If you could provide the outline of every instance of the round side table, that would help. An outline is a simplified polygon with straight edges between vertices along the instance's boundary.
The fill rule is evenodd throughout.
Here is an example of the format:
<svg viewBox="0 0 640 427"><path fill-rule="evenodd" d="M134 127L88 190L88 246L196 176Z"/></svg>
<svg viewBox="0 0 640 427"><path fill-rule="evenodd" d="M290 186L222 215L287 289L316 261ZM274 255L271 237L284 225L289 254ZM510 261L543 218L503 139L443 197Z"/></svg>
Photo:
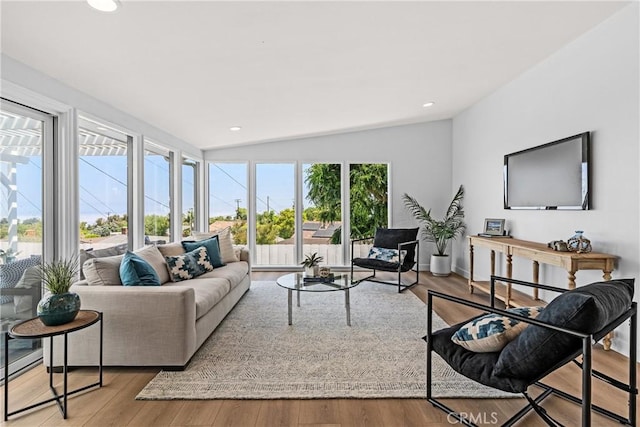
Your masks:
<svg viewBox="0 0 640 427"><path fill-rule="evenodd" d="M56 326L45 326L38 317L15 324L5 335L4 357L5 362L4 371L4 421L8 421L8 417L54 401L56 402L64 418L67 419L67 397L93 387L102 387L103 367L103 322L102 313L94 310L80 310L74 320L68 323ZM54 397L11 412L8 411L9 381L9 341L13 339L35 339L49 337L50 341L49 387ZM88 327L100 322L99 375L99 380L94 383L69 391L67 385L68 365L67 367L68 334ZM64 336L63 388L63 394L59 394L53 384L53 338L60 335Z"/></svg>

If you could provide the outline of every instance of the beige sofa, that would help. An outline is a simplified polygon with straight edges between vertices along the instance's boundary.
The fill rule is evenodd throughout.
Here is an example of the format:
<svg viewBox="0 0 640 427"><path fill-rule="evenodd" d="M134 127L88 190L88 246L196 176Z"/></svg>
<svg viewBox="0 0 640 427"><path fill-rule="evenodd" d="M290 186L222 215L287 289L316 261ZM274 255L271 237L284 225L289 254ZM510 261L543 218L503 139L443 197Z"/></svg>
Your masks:
<svg viewBox="0 0 640 427"><path fill-rule="evenodd" d="M162 286L121 286L117 273L122 255L88 260L83 267L86 279L73 285L70 291L79 294L81 301L81 309L91 309L103 312L104 330L103 362L105 366L158 366L167 369L184 369L194 354L250 287L250 268L248 250L235 248L236 260L223 259L226 265L192 279L175 282L163 280L170 276L160 273ZM69 334L68 366L97 366L99 351L99 327L98 325ZM165 259L154 252L162 251L162 255L178 253L183 251L179 242L166 245L148 246L136 252L155 267ZM62 366L63 346L61 338L54 341L54 366ZM49 367L49 341L45 339L44 364Z"/></svg>

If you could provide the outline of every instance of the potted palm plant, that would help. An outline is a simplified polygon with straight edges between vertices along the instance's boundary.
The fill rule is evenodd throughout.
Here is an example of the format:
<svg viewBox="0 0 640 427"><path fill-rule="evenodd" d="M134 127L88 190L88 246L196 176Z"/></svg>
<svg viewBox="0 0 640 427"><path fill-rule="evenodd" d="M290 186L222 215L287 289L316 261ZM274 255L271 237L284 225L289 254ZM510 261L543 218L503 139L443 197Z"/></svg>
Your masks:
<svg viewBox="0 0 640 427"><path fill-rule="evenodd" d="M445 217L441 220L434 219L431 214L431 209L427 211L412 197L405 193L403 199L406 208L411 212L414 217L421 225L421 232L427 241L435 243L436 249L436 253L432 254L430 262L430 268L433 275L438 276L448 276L451 272L451 260L447 250L448 244L451 239L455 239L458 235L462 235L465 229L464 218L464 212L462 206L462 201L464 194L464 187L461 185L452 200L446 212Z"/></svg>
<svg viewBox="0 0 640 427"><path fill-rule="evenodd" d="M74 320L80 308L80 299L78 294L69 292L69 289L76 278L78 271L78 262L76 257L70 260L59 260L43 263L40 267L39 271L41 280L43 285L48 292L39 302L37 306L37 315L44 324L48 326L54 326L64 324Z"/></svg>
<svg viewBox="0 0 640 427"><path fill-rule="evenodd" d="M315 277L319 276L319 265L323 260L323 256L318 256L317 252L313 252L315 253L305 255L305 259L301 263L305 269L305 275Z"/></svg>

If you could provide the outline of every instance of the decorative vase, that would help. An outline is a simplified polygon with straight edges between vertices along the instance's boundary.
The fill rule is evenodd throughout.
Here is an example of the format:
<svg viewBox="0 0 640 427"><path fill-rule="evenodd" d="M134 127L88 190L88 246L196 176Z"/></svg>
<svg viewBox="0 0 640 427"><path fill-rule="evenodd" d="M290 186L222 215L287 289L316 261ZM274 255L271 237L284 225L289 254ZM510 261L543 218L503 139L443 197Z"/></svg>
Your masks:
<svg viewBox="0 0 640 427"><path fill-rule="evenodd" d="M447 255L438 255L432 254L430 262L430 270L433 276L439 276L444 277L450 275L451 271L451 258Z"/></svg>
<svg viewBox="0 0 640 427"><path fill-rule="evenodd" d="M311 267L305 267L304 275L307 277L318 277L319 273L319 266L313 266Z"/></svg>
<svg viewBox="0 0 640 427"><path fill-rule="evenodd" d="M579 253L586 253L591 252L592 248L590 240L583 236L583 230L576 230L575 235L568 239L567 244L568 250Z"/></svg>
<svg viewBox="0 0 640 427"><path fill-rule="evenodd" d="M330 268L325 266L326 267L320 267L319 270L319 277L326 278L328 278L330 275Z"/></svg>
<svg viewBox="0 0 640 427"><path fill-rule="evenodd" d="M42 298L37 305L37 315L43 323L48 326L54 326L64 324L74 320L80 308L80 299L78 294L68 292L61 294L51 294Z"/></svg>

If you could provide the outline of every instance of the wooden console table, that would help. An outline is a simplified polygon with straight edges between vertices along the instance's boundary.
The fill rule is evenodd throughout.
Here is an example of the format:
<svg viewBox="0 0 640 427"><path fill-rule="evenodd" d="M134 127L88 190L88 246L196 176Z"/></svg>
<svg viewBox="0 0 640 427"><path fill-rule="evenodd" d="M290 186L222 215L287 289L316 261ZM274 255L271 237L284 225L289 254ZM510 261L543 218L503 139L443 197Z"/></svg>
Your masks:
<svg viewBox="0 0 640 427"><path fill-rule="evenodd" d="M469 236L469 250L470 268L468 284L470 293L476 288L489 293L489 286L487 282L474 282L474 246L490 248L491 264L491 275L495 275L495 252L505 253L506 259L506 277L512 278L512 256L533 260L532 273L532 281L538 284L539 276L539 264L541 263L564 268L568 273L568 289L574 289L576 285L576 272L580 270L602 270L604 280L611 280L611 273L614 269L617 256L594 252L587 253L565 252L555 251L549 248L545 244L506 237L491 237ZM496 297L504 302L507 307L514 305L511 293L511 284L506 284L503 296L496 293ZM604 349L609 350L611 344L610 337L608 336L603 341ZM538 290L534 288L532 297L538 301Z"/></svg>

